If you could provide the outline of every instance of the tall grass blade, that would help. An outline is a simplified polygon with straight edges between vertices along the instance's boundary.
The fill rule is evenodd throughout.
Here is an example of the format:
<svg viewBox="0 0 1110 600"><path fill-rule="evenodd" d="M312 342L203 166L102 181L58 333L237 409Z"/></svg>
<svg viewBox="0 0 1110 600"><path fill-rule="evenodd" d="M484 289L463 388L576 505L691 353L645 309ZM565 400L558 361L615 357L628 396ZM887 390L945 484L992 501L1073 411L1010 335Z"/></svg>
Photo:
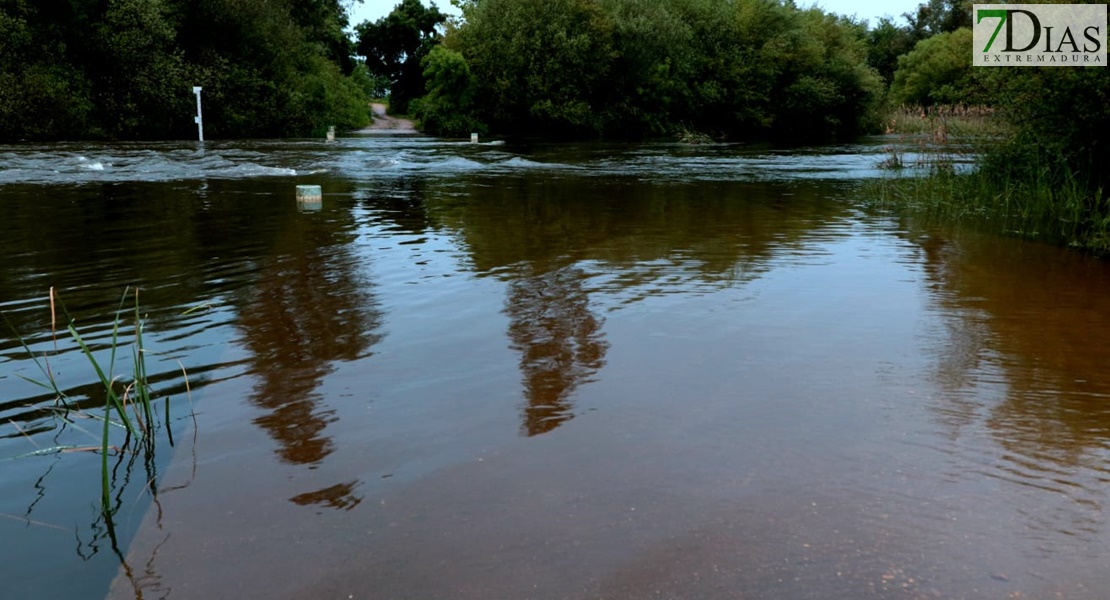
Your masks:
<svg viewBox="0 0 1110 600"><path fill-rule="evenodd" d="M145 359L145 351L142 338L143 324L140 313L139 300L139 290L137 287L134 292L135 346L133 359L135 367L136 388L137 398L143 410L144 420L148 429L152 429L155 423L152 406L152 401L148 384L148 376Z"/></svg>
<svg viewBox="0 0 1110 600"><path fill-rule="evenodd" d="M110 494L111 489L108 460L109 440L109 427L111 407L106 402L102 436L101 451L101 503L102 511L105 515L107 521L111 521L110 512L111 501Z"/></svg>
<svg viewBox="0 0 1110 600"><path fill-rule="evenodd" d="M170 412L169 395L164 398L164 412L165 426L167 434L168 442L171 447L175 446L172 430Z"/></svg>
<svg viewBox="0 0 1110 600"><path fill-rule="evenodd" d="M68 327L70 334L82 350L92 366L105 389L107 396L107 404L110 408L114 408L121 421L125 426L130 434L136 434L136 431L127 414L122 402L114 390L114 381L110 380L105 373L89 348L79 334L71 321Z"/></svg>
<svg viewBox="0 0 1110 600"><path fill-rule="evenodd" d="M55 301L55 293L54 288L52 285L49 290L49 295L51 315L51 331L55 352L57 352L57 335Z"/></svg>

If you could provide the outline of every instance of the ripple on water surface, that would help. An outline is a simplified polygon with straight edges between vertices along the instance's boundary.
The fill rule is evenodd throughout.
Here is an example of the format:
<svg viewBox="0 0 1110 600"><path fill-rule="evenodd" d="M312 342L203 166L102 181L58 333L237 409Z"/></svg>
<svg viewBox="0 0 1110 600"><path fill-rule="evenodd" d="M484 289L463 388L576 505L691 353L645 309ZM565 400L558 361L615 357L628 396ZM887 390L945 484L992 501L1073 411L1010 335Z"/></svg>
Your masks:
<svg viewBox="0 0 1110 600"><path fill-rule="evenodd" d="M1105 583L1108 396L1110 270L1073 253L922 225L896 215L875 215L855 201L856 179L876 176L886 138L821 149L665 144L469 144L414 135L320 141L8 146L0 148L0 213L8 227L0 242L0 307L37 355L47 355L63 389L95 407L95 382L72 343L53 351L47 290L54 285L97 353L104 351L124 286L138 286L158 388L184 410L185 366L198 415L197 445L187 436L154 463L165 486L158 510L147 512L141 477L122 497L125 557L153 575L114 587L113 598L160 586L206 597L344 597L370 590L383 597L718 598L1097 598ZM120 562L108 552L95 511L98 455L82 454L8 461L0 485L0 525L2 564L23 565L4 587L18 596L101 597ZM16 339L0 333L0 459L87 434L52 417L50 393L18 377L36 373ZM297 209L291 186L308 181L324 184L324 202L313 211ZM60 575L95 571L100 582ZM75 522L82 556L72 553Z"/></svg>
<svg viewBox="0 0 1110 600"><path fill-rule="evenodd" d="M322 140L276 141L121 143L91 144L66 143L0 146L0 183L75 184L98 182L143 182L249 178L330 174L358 178L391 178L416 175L435 178L477 172L501 175L529 171L580 177L634 177L651 180L730 180L771 181L789 179L855 180L886 175L878 166L892 145L905 145L904 161L910 165L920 162L917 147L911 142L876 137L858 144L810 149L780 149L730 144L688 146L672 143L618 144L473 144L407 135L374 137L358 136L327 142ZM969 155L956 161L965 164Z"/></svg>

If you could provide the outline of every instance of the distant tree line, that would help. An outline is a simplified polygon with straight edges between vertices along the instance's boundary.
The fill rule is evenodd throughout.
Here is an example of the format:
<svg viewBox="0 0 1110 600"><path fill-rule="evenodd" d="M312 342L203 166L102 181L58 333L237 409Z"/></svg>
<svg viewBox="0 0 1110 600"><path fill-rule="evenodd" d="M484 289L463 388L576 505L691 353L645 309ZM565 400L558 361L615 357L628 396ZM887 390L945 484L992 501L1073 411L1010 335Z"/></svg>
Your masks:
<svg viewBox="0 0 1110 600"><path fill-rule="evenodd" d="M322 132L327 126L356 127L369 123L367 100L371 81L364 67L356 62L347 29L347 16L341 0L0 0L0 140L39 139L132 139L187 138L196 136L193 85L203 86L205 134L212 137L298 136Z"/></svg>
<svg viewBox="0 0 1110 600"><path fill-rule="evenodd" d="M421 62L426 94L413 102L411 111L430 132L454 135L483 130L524 135L597 136L645 136L667 134L683 129L742 139L765 136L819 138L853 135L866 129L882 94L882 80L868 64L867 27L852 20L773 0L457 0L464 16L447 27L441 44L424 47Z"/></svg>

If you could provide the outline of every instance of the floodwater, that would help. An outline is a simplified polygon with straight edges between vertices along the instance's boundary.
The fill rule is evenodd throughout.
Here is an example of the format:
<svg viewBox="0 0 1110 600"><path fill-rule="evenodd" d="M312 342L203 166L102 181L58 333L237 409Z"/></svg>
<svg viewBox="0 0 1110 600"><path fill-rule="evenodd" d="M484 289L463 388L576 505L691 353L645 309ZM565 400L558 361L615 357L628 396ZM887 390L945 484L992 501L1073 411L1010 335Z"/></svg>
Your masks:
<svg viewBox="0 0 1110 600"><path fill-rule="evenodd" d="M324 141L0 146L0 311L79 410L63 419L38 367L5 324L0 344L0 598L13 598L724 599L1102 599L1110 592L1107 518L1110 486L1110 265L1070 251L921 222L874 208L861 183L886 175L875 168L895 139L804 149L659 144L467 144L414 136L363 136ZM97 444L103 399L88 363L64 332L52 337L49 291L52 286L94 352L105 361L121 294L130 285L139 291L151 380L168 401L173 447L161 440L154 456L112 454L114 538L98 511L100 455L80 448ZM301 183L322 186L323 203L298 206L293 189Z"/></svg>

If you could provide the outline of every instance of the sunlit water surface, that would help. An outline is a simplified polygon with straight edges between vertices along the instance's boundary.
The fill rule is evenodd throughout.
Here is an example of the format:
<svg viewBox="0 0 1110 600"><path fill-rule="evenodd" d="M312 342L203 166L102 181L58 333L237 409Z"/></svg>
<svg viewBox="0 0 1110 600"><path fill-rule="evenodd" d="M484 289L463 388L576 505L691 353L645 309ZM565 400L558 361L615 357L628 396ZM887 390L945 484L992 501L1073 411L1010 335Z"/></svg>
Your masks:
<svg viewBox="0 0 1110 600"><path fill-rule="evenodd" d="M37 366L6 324L0 338L0 598L768 598L1105 598L1109 585L1106 518L1110 424L1110 265L1068 251L919 223L873 207L860 182L889 175L876 168L897 143L913 165L921 143L879 138L852 145L797 149L663 144L466 144L413 136L365 136L323 141L0 146L0 311L40 361ZM154 385L169 401L174 446L161 445L152 460L113 454L115 545L99 512L99 454L53 450L97 445L103 399L90 366L62 329L53 337L48 292L52 286L97 356L106 361L115 312L126 286L138 287ZM64 420L43 381L45 368L80 410ZM297 204L294 187L321 185L321 205Z"/></svg>

